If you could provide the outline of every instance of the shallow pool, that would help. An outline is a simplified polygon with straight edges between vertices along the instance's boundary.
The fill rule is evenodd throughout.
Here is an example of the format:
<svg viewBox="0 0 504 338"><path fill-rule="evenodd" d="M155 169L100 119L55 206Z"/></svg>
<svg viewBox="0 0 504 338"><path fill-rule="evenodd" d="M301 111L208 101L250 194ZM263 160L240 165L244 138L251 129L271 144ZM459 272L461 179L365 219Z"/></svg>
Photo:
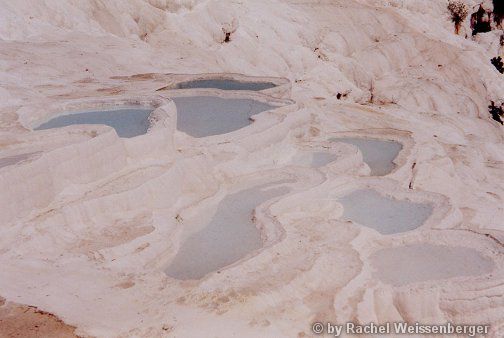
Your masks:
<svg viewBox="0 0 504 338"><path fill-rule="evenodd" d="M477 251L471 248L459 247L451 247L439 245L425 244L415 244L413 245L384 249L377 252L372 258L372 264L375 270L374 274L381 280L386 283L399 286L411 283L465 276L481 275L489 273L494 269L494 264L492 260L483 256Z"/></svg>
<svg viewBox="0 0 504 338"><path fill-rule="evenodd" d="M40 152L31 152L33 153L28 153L16 155L0 158L0 168L8 166L17 164L27 160L39 153Z"/></svg>
<svg viewBox="0 0 504 338"><path fill-rule="evenodd" d="M300 151L292 158L290 164L299 166L315 168L319 168L324 166L336 160L337 158L336 154L330 152L316 151Z"/></svg>
<svg viewBox="0 0 504 338"><path fill-rule="evenodd" d="M370 167L372 176L383 176L389 174L395 167L394 160L402 149L402 145L400 143L393 141L362 138L348 138L331 138L330 141L341 142L351 144L358 147L362 154L364 162Z"/></svg>
<svg viewBox="0 0 504 338"><path fill-rule="evenodd" d="M200 80L196 80L179 83L176 87L176 89L184 89L207 88L212 88L224 90L240 90L259 91L276 87L275 83L269 82L244 82L235 80L225 79L202 79Z"/></svg>
<svg viewBox="0 0 504 338"><path fill-rule="evenodd" d="M191 96L189 97L177 97L173 98L177 108L177 129L186 133L194 137L203 137L224 134L240 129L252 123L250 117L259 113L276 108L276 107L262 102L250 99L228 99L210 96Z"/></svg>
<svg viewBox="0 0 504 338"><path fill-rule="evenodd" d="M253 219L253 210L261 203L286 193L290 190L284 186L278 186L278 182L258 186L243 190L226 196L219 204L215 214L202 230L193 234L184 241L175 257L165 272L171 277L184 280L191 279L199 279L211 272L216 271L243 258L263 245L260 232L255 225Z"/></svg>
<svg viewBox="0 0 504 338"><path fill-rule="evenodd" d="M111 110L91 111L72 113L58 116L38 126L33 130L40 130L64 127L71 125L96 124L107 125L115 129L119 137L125 138L129 138L145 134L147 133L149 126L149 117L153 109L141 107L125 107Z"/></svg>
<svg viewBox="0 0 504 338"><path fill-rule="evenodd" d="M398 200L381 195L377 191L370 189L363 189L352 192L344 197L340 200L344 208L343 218L376 230L382 234L391 234L404 232L413 230L422 225L428 219L432 212L432 204L415 203L407 200Z"/></svg>

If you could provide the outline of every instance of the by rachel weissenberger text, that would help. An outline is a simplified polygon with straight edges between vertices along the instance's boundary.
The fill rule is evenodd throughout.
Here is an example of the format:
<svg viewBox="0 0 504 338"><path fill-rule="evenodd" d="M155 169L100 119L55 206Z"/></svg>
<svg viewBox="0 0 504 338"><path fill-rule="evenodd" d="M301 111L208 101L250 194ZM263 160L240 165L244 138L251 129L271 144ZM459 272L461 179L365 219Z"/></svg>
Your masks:
<svg viewBox="0 0 504 338"><path fill-rule="evenodd" d="M449 322L442 324L428 324L416 323L398 322L378 324L373 323L365 324L358 324L350 322L343 324L323 323L317 322L312 325L312 331L316 334L329 334L338 337L343 334L353 335L374 334L379 334L383 335L392 334L401 334L430 335L434 334L445 335L465 335L471 337L488 334L490 327L489 325L481 324L468 325L464 324L454 324Z"/></svg>

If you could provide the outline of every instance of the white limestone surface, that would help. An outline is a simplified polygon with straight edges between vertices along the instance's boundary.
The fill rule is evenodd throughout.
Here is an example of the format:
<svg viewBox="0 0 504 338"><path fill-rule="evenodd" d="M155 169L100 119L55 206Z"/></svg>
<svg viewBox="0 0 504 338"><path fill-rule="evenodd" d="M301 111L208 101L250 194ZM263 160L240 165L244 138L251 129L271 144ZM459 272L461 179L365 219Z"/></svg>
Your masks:
<svg viewBox="0 0 504 338"><path fill-rule="evenodd" d="M501 29L471 39L468 19L462 25L461 34L456 36L444 1L357 0L333 1L256 0L234 1L210 0L46 0L0 1L0 159L36 153L33 158L0 168L0 297L53 313L86 337L312 337L311 324L316 321L374 323L391 321L472 323L491 324L490 337L504 336L503 128L487 114L490 100L503 100L504 78L488 61L503 51L499 44ZM179 280L164 273L186 240L209 223L225 197L259 183L283 181L290 189L258 205L250 216L260 235L260 247L199 279ZM253 115L253 123L229 133L197 138L177 130L177 111L171 97L200 95L257 100L276 108ZM345 218L341 198L352 191L372 189L391 199L432 204L432 214L414 230L386 235ZM63 112L116 107L131 103L156 107L148 133L129 139L120 139L114 129L104 125L78 125L35 132L32 128ZM477 255L463 264L484 263L483 269L468 267L417 279L418 271L394 281L395 268L386 265L387 278L377 273L377 268L411 246L452 248ZM370 177L370 170L357 147L329 140L338 137L379 139L399 142L403 146L387 177ZM274 83L278 86L260 91L225 91L217 89L176 89L179 82L213 78ZM335 160L320 166L298 160L304 151L335 154ZM456 256L449 252L442 262L461 266Z"/></svg>

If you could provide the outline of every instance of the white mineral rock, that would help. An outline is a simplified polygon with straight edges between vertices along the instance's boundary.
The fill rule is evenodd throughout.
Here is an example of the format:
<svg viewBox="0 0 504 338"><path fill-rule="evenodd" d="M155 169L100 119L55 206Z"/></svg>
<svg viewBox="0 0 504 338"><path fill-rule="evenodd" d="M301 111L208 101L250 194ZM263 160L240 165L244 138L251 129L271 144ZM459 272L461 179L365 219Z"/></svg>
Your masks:
<svg viewBox="0 0 504 338"><path fill-rule="evenodd" d="M0 338L11 331L25 337L31 321L15 329L2 323L2 315L22 303L49 312L76 329L75 334L86 337L312 337L312 322L330 322L335 324L397 321L491 325L488 337L504 337L504 138L502 126L489 116L488 104L504 100L504 78L489 61L503 51L498 42L503 32L497 28L472 38L468 17L457 36L444 0L321 0L305 1L283 0L0 0ZM284 187L281 194L262 201L250 212L263 245L197 280L178 280L165 273L188 238L202 230L215 217L238 222L241 212L218 213L220 203L229 195L262 185L272 190L271 181ZM255 100L278 108L254 115L249 125L222 135L195 138L177 129L177 111L171 97L196 95ZM420 226L412 231L384 234L346 218L340 199L353 191L371 189L401 202L429 203L433 214ZM108 125L80 125L34 131L39 124L63 113L139 104L153 108L147 134L123 139ZM403 146L386 176L370 177L372 170L357 146L330 140L356 137L400 142ZM215 78L272 82L278 86L258 92L176 88L181 81ZM309 156L326 152L336 159L320 166ZM472 13L479 2L465 1Z"/></svg>

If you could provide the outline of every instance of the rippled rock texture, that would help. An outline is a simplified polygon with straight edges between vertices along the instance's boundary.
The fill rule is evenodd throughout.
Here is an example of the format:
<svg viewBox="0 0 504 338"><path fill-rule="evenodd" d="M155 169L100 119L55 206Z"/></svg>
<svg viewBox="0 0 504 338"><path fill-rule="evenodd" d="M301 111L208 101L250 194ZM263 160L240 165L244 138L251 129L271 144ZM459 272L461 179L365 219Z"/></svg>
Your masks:
<svg viewBox="0 0 504 338"><path fill-rule="evenodd" d="M0 0L0 296L0 335L51 336L46 327L63 330L60 336L110 337L312 337L312 322L369 322L474 323L491 325L488 337L504 337L503 200L504 159L502 126L487 112L491 101L501 105L504 79L489 61L503 52L500 27L471 37L470 12L455 35L446 1L351 0L342 1L244 0L106 0L17 1ZM147 107L133 119L106 114L121 107ZM469 11L478 3L463 0ZM96 112L80 121L82 112ZM36 128L46 122L57 128Z"/></svg>

